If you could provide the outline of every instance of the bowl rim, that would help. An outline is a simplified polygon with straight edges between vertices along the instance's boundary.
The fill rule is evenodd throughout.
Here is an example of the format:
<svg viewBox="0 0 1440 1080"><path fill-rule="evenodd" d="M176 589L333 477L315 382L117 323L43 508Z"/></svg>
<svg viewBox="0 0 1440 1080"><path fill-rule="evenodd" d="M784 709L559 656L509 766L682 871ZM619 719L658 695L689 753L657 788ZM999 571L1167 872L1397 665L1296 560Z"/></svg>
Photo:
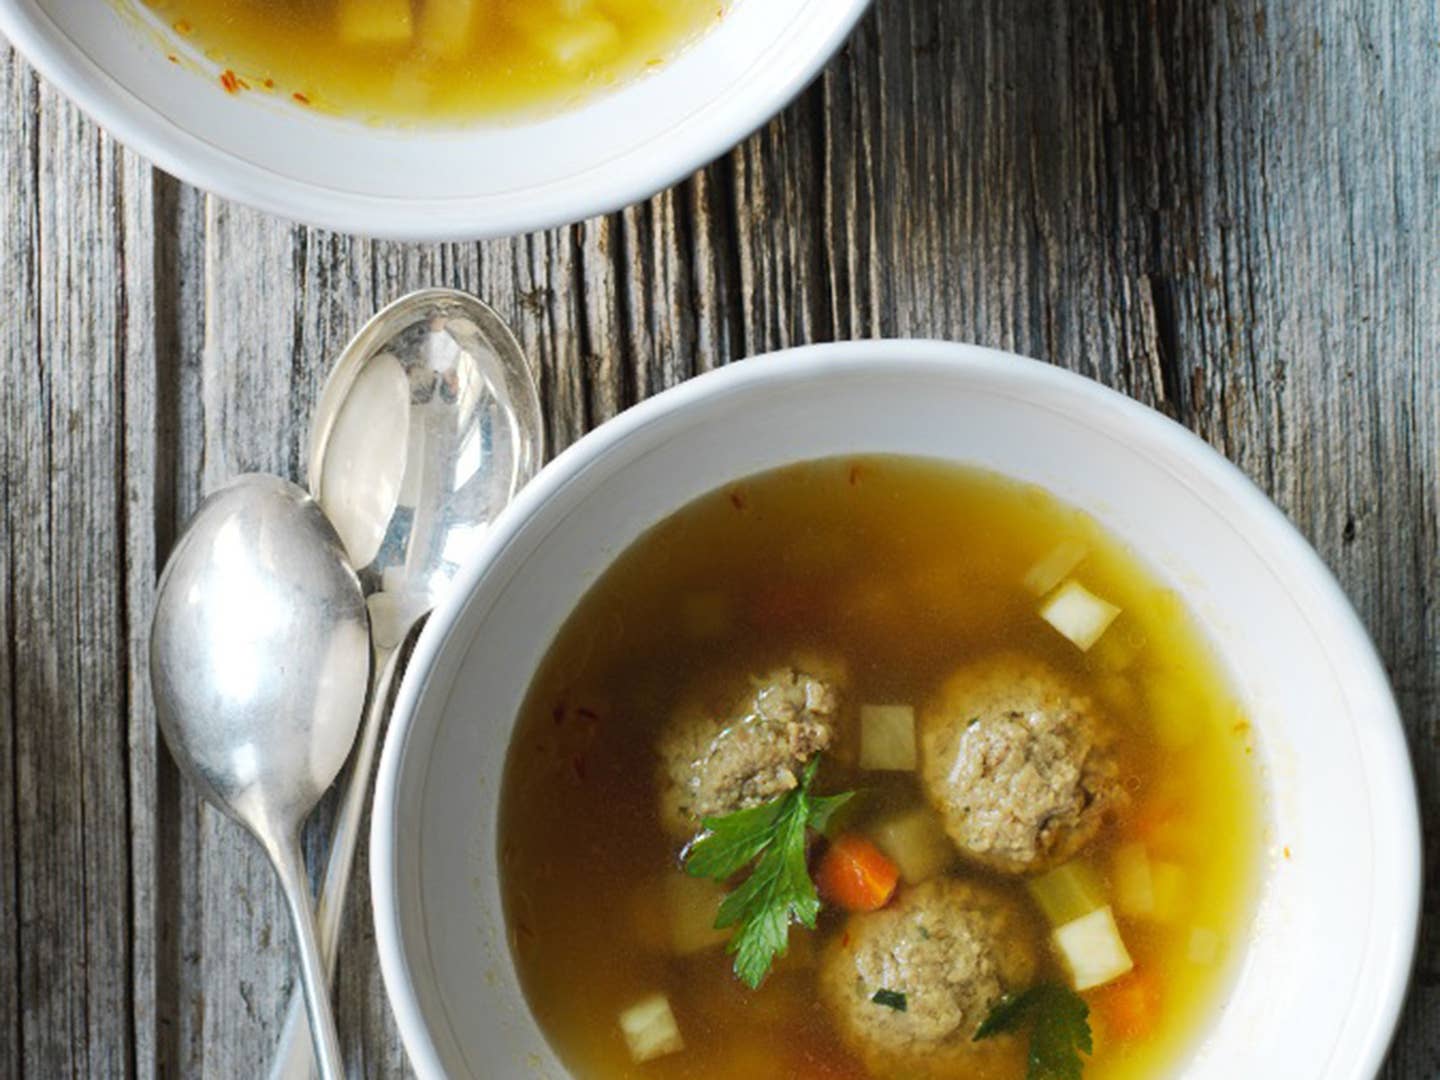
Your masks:
<svg viewBox="0 0 1440 1080"><path fill-rule="evenodd" d="M1136 400L1081 375L1035 360L981 346L933 339L861 340L779 349L699 375L643 401L583 436L551 461L500 516L474 559L457 575L453 590L426 622L398 692L379 767L371 824L371 886L377 946L384 984L410 1061L419 1076L444 1076L444 1068L410 978L394 881L397 799L410 728L429 687L431 673L456 631L458 621L499 556L522 536L536 511L577 479L595 461L661 418L738 390L773 387L836 373L928 371L963 363L972 371L1068 393L1079 403L1104 407L1138 434L1172 452L1192 471L1233 498L1304 583L1314 605L1328 614L1352 678L1370 691L1362 731L1375 755L1375 776L1387 797L1375 826L1391 829L1389 847L1408 854L1380 922L1386 962L1375 976L1369 1021L1348 1056L1366 1077L1380 1071L1407 999L1418 941L1423 893L1423 851L1418 792L1400 711L1376 648L1333 573L1285 514L1235 465L1190 430Z"/></svg>
<svg viewBox="0 0 1440 1080"><path fill-rule="evenodd" d="M872 0L830 0L807 8L819 33L801 35L806 45L785 77L769 91L757 81L741 82L730 101L706 125L691 125L686 139L650 139L611 159L597 176L594 169L509 195L451 199L384 197L327 187L277 173L240 157L181 127L125 87L69 39L37 0L0 0L0 34L44 77L108 133L160 169L197 188L294 223L375 239L414 242L463 242L509 237L574 223L648 199L728 152L791 103L841 48Z"/></svg>

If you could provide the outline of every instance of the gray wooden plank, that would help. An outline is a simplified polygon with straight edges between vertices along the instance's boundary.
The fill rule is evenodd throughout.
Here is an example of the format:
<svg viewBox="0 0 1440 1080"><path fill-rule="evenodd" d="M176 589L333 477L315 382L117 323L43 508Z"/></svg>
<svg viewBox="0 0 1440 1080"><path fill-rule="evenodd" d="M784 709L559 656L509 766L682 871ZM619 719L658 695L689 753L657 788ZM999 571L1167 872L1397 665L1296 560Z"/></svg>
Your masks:
<svg viewBox="0 0 1440 1080"><path fill-rule="evenodd" d="M33 73L8 50L0 58L0 84L4 88L3 135L0 139L0 171L12 193L0 217L0 292L9 299L11 316L0 319L0 414L5 435L0 466L0 616L0 772L0 1003L4 1026L0 1044L0 1075L21 1076L23 1060L20 882L21 869L20 828L21 809L18 782L18 727L21 718L16 651L17 585L20 579L20 474L28 455L19 437L27 407L21 369L34 351L37 293L35 209L38 181L34 165L38 134L37 84Z"/></svg>
<svg viewBox="0 0 1440 1080"><path fill-rule="evenodd" d="M20 867L15 909L20 998L16 1044L19 1067L33 1075L126 1075L133 1067L131 952L131 842L127 675L130 631L124 572L124 365L130 320L148 321L145 293L129 294L124 288L127 251L150 245L148 170L126 168L117 147L47 87L20 90L31 115L20 148L23 225L7 233L7 263L19 259L17 336L4 357L10 416L6 495L9 611L7 628L13 731L14 855ZM12 88L23 89L30 78L12 67Z"/></svg>
<svg viewBox="0 0 1440 1080"><path fill-rule="evenodd" d="M153 556L153 567L131 566L138 593L146 571L157 576L182 524L182 514L194 508L194 480L197 455L181 436L203 414L200 380L204 350L204 280L203 239L204 196L161 173L154 178L155 243L152 254L156 285L155 352L149 364L135 357L137 383L143 374L151 376L150 416L138 418L130 430L138 448L144 420L154 423L154 450L149 475L138 478L140 489L148 488L153 518L148 542L137 510L131 546L137 563ZM165 1077L198 1075L202 1051L198 1032L204 996L188 994L201 953L186 897L199 896L198 860L191 858L192 830L198 814L168 752L158 745L148 779L153 786L154 856L146 874L137 853L136 891L136 979L147 980L153 999L153 1019L144 1031L137 1012L137 1075ZM148 686L133 692L132 724L143 727L150 704ZM132 603L153 602L153 590L143 601L132 594ZM148 684L148 672L136 671L134 677ZM142 925L140 915L149 913L150 925ZM158 742L152 723L147 737ZM144 774L144 764L135 767L137 778ZM148 611L131 623L138 626Z"/></svg>
<svg viewBox="0 0 1440 1080"><path fill-rule="evenodd" d="M172 542L175 524L171 499L176 392L173 342L169 339L167 305L173 303L173 276L160 226L176 185L135 155L121 151L118 162L120 185L126 196L118 206L123 237L116 344L125 357L117 417L122 435L118 467L123 486L117 531L125 552L120 580L124 598L125 653L118 667L125 688L130 860L130 1019L133 1075L145 1077L168 1071L164 1037L169 896L161 869L173 861L164 830L166 778L175 772L160 744L149 677L148 636L162 551Z"/></svg>

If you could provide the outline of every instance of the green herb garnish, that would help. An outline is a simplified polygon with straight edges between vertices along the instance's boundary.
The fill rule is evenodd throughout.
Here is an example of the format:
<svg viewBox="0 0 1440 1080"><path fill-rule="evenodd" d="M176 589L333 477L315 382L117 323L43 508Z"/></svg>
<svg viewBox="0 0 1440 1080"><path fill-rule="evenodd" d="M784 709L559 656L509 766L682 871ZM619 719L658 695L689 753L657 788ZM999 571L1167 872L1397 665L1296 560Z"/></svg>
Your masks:
<svg viewBox="0 0 1440 1080"><path fill-rule="evenodd" d="M873 1003L887 1007L899 1012L905 1012L907 1008L907 997L905 993L882 989L875 992L871 999Z"/></svg>
<svg viewBox="0 0 1440 1080"><path fill-rule="evenodd" d="M759 988L775 958L786 954L791 921L814 930L820 903L806 863L807 827L823 832L833 814L853 796L853 792L814 798L808 793L820 759L811 759L797 788L767 803L702 822L705 832L691 845L683 863L689 875L725 882L753 861L751 874L722 901L715 923L716 929L738 926L726 949L735 956L734 972L749 988Z"/></svg>
<svg viewBox="0 0 1440 1080"><path fill-rule="evenodd" d="M1033 1021L1031 1029L1026 1080L1081 1080L1083 1069L1081 1053L1090 1054L1093 1048L1088 1006L1080 996L1070 989L1054 983L1043 983L1018 994L1006 994L992 1009L973 1037L977 1041L1001 1033L1018 1031L1027 1021Z"/></svg>

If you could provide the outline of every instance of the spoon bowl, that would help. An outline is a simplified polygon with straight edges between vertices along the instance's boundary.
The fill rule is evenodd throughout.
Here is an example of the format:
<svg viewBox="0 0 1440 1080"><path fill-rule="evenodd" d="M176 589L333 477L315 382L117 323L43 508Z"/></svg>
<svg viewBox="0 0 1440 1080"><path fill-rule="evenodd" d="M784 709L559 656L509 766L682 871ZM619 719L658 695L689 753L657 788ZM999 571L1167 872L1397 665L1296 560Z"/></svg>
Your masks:
<svg viewBox="0 0 1440 1080"><path fill-rule="evenodd" d="M298 842L301 825L340 771L353 745L366 690L369 659L367 619L363 596L340 540L316 503L303 490L276 477L246 476L204 502L177 543L160 580L150 645L151 675L160 727L178 765L208 800L254 834L276 866L297 929L302 976L317 1054L327 1077L341 1075L339 1047L314 934L311 901Z"/></svg>
<svg viewBox="0 0 1440 1080"><path fill-rule="evenodd" d="M473 296L450 289L428 289L404 296L376 314L341 353L322 393L311 434L309 488L339 532L368 596L386 595L388 623L408 629L417 616L433 608L469 555L479 548L489 524L541 465L543 428L536 388L518 341L494 311Z"/></svg>

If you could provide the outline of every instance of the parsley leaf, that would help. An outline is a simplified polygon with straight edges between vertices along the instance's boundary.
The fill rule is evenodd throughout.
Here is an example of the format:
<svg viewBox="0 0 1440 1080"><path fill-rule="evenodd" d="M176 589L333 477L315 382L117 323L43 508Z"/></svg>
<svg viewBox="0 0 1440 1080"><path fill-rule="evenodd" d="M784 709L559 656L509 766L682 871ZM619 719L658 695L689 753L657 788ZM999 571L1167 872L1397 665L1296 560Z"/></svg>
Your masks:
<svg viewBox="0 0 1440 1080"><path fill-rule="evenodd" d="M784 807L783 800L776 800L752 808L744 809L723 817L704 819L705 832L687 851L685 866L689 875L724 881L748 864L768 845L773 837L775 823Z"/></svg>
<svg viewBox="0 0 1440 1080"><path fill-rule="evenodd" d="M734 969L738 977L752 989L760 986L776 957L785 955L792 921L814 930L821 903L809 874L806 858L807 827L823 830L832 816L854 793L823 797L810 797L809 790L819 763L818 756L808 763L798 787L768 803L702 822L705 832L689 847L683 860L687 874L725 882L753 861L752 873L722 901L715 924L717 929L738 926L727 947L735 957Z"/></svg>
<svg viewBox="0 0 1440 1080"><path fill-rule="evenodd" d="M1088 1006L1079 995L1065 987L1052 983L1042 983L1018 994L1007 994L997 1003L976 1032L974 1039L979 1040L1003 1033L1016 1031L1032 1019L1028 1057L1027 1080L1081 1080L1083 1069L1082 1053L1089 1055L1093 1049Z"/></svg>
<svg viewBox="0 0 1440 1080"><path fill-rule="evenodd" d="M809 826L818 832L824 833L828 831L830 822L833 816L855 796L854 791L834 795L810 798Z"/></svg>
<svg viewBox="0 0 1440 1080"><path fill-rule="evenodd" d="M906 993L884 989L880 989L875 992L871 999L872 1003L890 1008L896 1011L903 1012L907 1011L908 1001Z"/></svg>

